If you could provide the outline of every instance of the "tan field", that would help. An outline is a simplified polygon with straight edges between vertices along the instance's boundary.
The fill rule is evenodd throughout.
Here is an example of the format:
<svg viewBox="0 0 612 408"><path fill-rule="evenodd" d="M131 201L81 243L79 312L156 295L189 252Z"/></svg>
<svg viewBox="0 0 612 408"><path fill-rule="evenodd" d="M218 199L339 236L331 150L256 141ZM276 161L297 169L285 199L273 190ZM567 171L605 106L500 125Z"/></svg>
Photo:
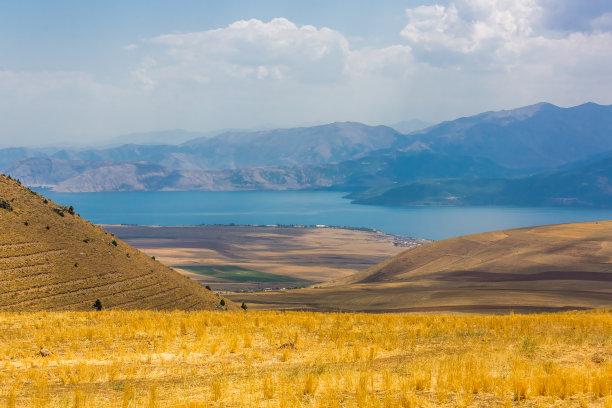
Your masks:
<svg viewBox="0 0 612 408"><path fill-rule="evenodd" d="M330 311L399 312L434 312L441 311L506 313L512 310L521 312L610 307L612 303L612 221L556 225L498 231L448 239L413 248L357 274L325 284L321 289L303 289L292 291L231 295L232 299L247 302L252 308Z"/></svg>
<svg viewBox="0 0 612 408"><path fill-rule="evenodd" d="M63 312L45 312L22 314L1 313L0 321L0 405L10 407L327 407L612 407L612 312L599 311L530 315L483 316L308 313L284 312L176 312L110 311L85 313Z"/></svg>
<svg viewBox="0 0 612 408"><path fill-rule="evenodd" d="M283 282L283 276L305 279L307 284L316 283L347 277L361 271L403 251L405 247L393 245L396 239L392 236L378 232L331 228L292 228L249 226L218 226L214 225L198 226L168 227L105 225L104 228L167 265L171 265L184 274L204 284L210 284L215 289L241 290L246 287L262 289L273 284L255 282L235 283L225 280L191 273L180 266L209 265L232 265L281 276L274 286ZM416 245L427 241L415 239L408 241L402 241L400 245ZM297 284L285 281L288 287Z"/></svg>
<svg viewBox="0 0 612 408"><path fill-rule="evenodd" d="M81 218L70 208L64 208L0 174L0 199L3 204L0 213L0 310L15 311L60 310L91 310L96 299L100 299L103 307L127 309L211 310L220 305L220 299L214 294L110 234L101 228ZM237 307L229 301L227 307Z"/></svg>

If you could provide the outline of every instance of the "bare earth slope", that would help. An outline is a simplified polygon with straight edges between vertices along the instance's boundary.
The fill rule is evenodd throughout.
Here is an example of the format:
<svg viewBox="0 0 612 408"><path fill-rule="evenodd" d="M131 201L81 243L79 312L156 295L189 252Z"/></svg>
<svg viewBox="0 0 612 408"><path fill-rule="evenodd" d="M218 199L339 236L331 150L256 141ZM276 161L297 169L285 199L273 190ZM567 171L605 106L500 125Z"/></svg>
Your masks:
<svg viewBox="0 0 612 408"><path fill-rule="evenodd" d="M521 311L534 311L606 307L612 305L612 221L545 226L492 232L459 237L428 244L408 250L363 272L329 284L326 288L301 290L284 293L274 293L235 296L262 308L300 308L318 310L351 310L381 312L388 311L479 311L500 312L512 310Z"/></svg>
<svg viewBox="0 0 612 408"><path fill-rule="evenodd" d="M15 311L54 310L90 310L95 300L100 299L104 308L136 309L197 310L213 309L221 302L218 297L195 282L181 275L80 217L66 208L61 207L0 174L0 207L10 207L0 209L0 310ZM230 301L229 308L236 307Z"/></svg>

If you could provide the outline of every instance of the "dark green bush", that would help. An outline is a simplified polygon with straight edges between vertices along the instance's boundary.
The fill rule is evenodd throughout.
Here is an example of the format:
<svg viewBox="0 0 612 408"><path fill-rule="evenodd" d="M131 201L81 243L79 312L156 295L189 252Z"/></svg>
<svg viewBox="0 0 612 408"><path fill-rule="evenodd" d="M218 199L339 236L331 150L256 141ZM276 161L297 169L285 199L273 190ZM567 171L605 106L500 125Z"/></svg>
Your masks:
<svg viewBox="0 0 612 408"><path fill-rule="evenodd" d="M5 209L9 211L11 211L13 210L11 205L9 201L4 199L1 199L0 197L0 208Z"/></svg>

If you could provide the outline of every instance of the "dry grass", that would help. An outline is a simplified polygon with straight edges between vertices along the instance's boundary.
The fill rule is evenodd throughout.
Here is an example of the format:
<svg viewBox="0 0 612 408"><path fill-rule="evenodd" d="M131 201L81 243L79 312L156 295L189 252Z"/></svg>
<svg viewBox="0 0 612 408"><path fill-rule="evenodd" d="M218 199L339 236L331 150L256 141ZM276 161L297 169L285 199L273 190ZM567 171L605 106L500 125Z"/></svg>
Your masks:
<svg viewBox="0 0 612 408"><path fill-rule="evenodd" d="M573 312L556 314L496 316L327 314L290 312L110 312L98 313L48 312L0 315L0 403L10 407L30 406L51 407L353 407L419 407L423 406L472 407L512 406L531 407L612 407L612 315L609 311ZM42 346L54 353L42 358L38 353Z"/></svg>

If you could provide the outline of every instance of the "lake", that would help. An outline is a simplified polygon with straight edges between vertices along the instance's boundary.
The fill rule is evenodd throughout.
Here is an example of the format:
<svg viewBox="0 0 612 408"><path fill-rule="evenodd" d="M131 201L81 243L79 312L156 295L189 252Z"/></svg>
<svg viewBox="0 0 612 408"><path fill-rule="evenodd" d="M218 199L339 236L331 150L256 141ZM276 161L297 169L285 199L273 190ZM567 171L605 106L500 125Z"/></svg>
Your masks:
<svg viewBox="0 0 612 408"><path fill-rule="evenodd" d="M391 207L356 205L343 198L344 193L324 191L243 191L221 192L196 191L182 192L124 192L102 193L56 193L36 189L59 204L74 206L76 212L86 219L99 224L177 225L220 224L265 224L329 225L373 228L392 234L438 240L455 236L500 229L537 225L612 219L612 209L553 208L545 207Z"/></svg>

